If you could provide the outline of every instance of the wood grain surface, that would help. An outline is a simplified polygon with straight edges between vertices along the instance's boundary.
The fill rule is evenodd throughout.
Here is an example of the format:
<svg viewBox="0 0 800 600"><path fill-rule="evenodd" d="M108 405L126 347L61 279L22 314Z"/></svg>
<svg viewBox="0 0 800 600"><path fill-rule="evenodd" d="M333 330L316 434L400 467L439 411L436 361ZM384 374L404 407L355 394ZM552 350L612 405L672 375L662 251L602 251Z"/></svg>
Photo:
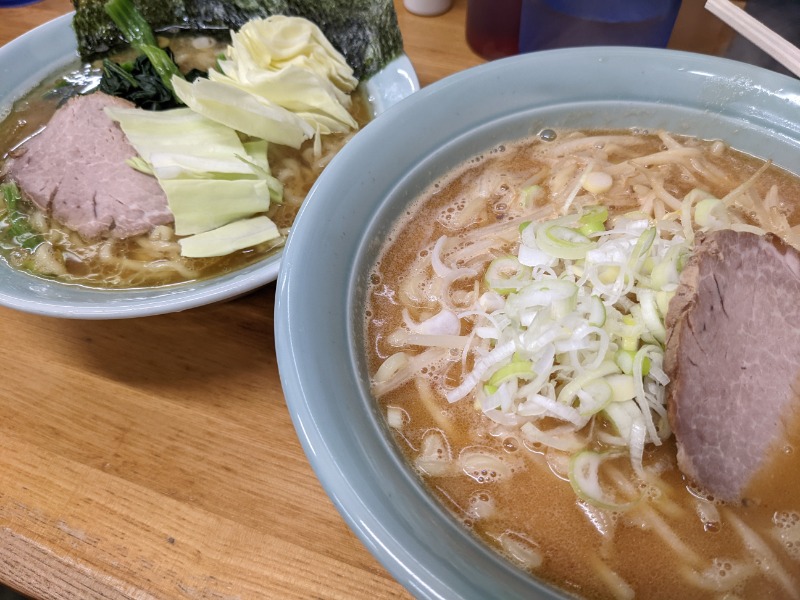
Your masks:
<svg viewBox="0 0 800 600"><path fill-rule="evenodd" d="M310 599L376 599L409 597L350 532L319 485L299 445L282 395L274 351L273 318L275 284L233 301L181 313L137 320L96 322L53 319L0 309L0 484L0 583L40 599ZM396 3L406 49L424 85L483 61L467 48L464 38L466 0L457 0L449 13L435 18L416 17ZM68 0L45 0L22 8L0 10L0 45L72 8Z"/></svg>

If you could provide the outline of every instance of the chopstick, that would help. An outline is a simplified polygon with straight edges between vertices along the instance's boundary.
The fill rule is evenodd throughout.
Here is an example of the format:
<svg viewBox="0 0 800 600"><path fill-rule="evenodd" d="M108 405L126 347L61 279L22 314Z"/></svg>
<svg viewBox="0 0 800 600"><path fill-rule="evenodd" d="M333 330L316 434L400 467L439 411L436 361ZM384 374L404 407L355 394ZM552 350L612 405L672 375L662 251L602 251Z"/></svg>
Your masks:
<svg viewBox="0 0 800 600"><path fill-rule="evenodd" d="M728 0L707 0L705 8L730 26L740 34L774 58L791 72L800 77L800 49Z"/></svg>

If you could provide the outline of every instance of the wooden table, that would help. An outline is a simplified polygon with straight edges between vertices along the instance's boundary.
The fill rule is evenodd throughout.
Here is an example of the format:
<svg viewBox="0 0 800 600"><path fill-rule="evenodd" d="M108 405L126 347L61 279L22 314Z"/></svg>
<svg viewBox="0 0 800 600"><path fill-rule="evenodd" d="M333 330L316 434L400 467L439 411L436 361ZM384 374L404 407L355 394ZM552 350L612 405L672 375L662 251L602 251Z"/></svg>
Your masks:
<svg viewBox="0 0 800 600"><path fill-rule="evenodd" d="M36 598L83 600L99 598L307 599L311 598L348 600L409 597L351 533L320 486L298 442L281 390L274 347L273 324L275 284L235 301L176 314L135 320L96 322L53 319L0 309L0 364L0 503L0 582ZM424 84L480 62L463 42L464 1L443 19L416 18L398 7L410 52ZM45 0L20 9L0 9L0 45L72 8L68 0Z"/></svg>
<svg viewBox="0 0 800 600"><path fill-rule="evenodd" d="M354 600L409 597L350 532L317 481L298 442L281 390L273 345L274 283L235 301L175 314L136 320L93 322L53 319L0 309L0 478L0 582L35 598L61 599L128 598L278 599L309 598ZM458 0L444 17L426 18L410 15L399 2L397 8L407 50L424 85L483 61L469 51L464 39L466 0ZM72 8L68 0L45 0L20 9L0 9L0 45Z"/></svg>

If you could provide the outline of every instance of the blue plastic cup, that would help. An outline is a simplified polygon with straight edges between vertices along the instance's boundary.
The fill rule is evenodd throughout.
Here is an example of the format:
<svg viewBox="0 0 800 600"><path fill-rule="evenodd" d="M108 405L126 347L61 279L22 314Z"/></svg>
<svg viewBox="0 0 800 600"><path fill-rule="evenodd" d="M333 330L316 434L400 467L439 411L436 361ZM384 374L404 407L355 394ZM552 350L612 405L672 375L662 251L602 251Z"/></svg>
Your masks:
<svg viewBox="0 0 800 600"><path fill-rule="evenodd" d="M665 47L668 43L682 0L522 0L519 46L520 52L579 46L595 46L599 45Z"/></svg>
<svg viewBox="0 0 800 600"><path fill-rule="evenodd" d="M0 8L12 8L24 6L35 3L42 0L0 0Z"/></svg>

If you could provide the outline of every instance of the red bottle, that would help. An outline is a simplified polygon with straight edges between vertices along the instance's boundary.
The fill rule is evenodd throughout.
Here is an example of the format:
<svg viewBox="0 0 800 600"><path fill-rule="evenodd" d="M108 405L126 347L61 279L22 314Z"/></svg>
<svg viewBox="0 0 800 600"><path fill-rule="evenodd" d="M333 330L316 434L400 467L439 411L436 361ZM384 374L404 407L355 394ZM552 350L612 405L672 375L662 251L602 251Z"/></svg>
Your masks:
<svg viewBox="0 0 800 600"><path fill-rule="evenodd" d="M521 0L468 0L467 11L466 36L468 44L473 51L484 58L490 60L518 53L521 4Z"/></svg>

